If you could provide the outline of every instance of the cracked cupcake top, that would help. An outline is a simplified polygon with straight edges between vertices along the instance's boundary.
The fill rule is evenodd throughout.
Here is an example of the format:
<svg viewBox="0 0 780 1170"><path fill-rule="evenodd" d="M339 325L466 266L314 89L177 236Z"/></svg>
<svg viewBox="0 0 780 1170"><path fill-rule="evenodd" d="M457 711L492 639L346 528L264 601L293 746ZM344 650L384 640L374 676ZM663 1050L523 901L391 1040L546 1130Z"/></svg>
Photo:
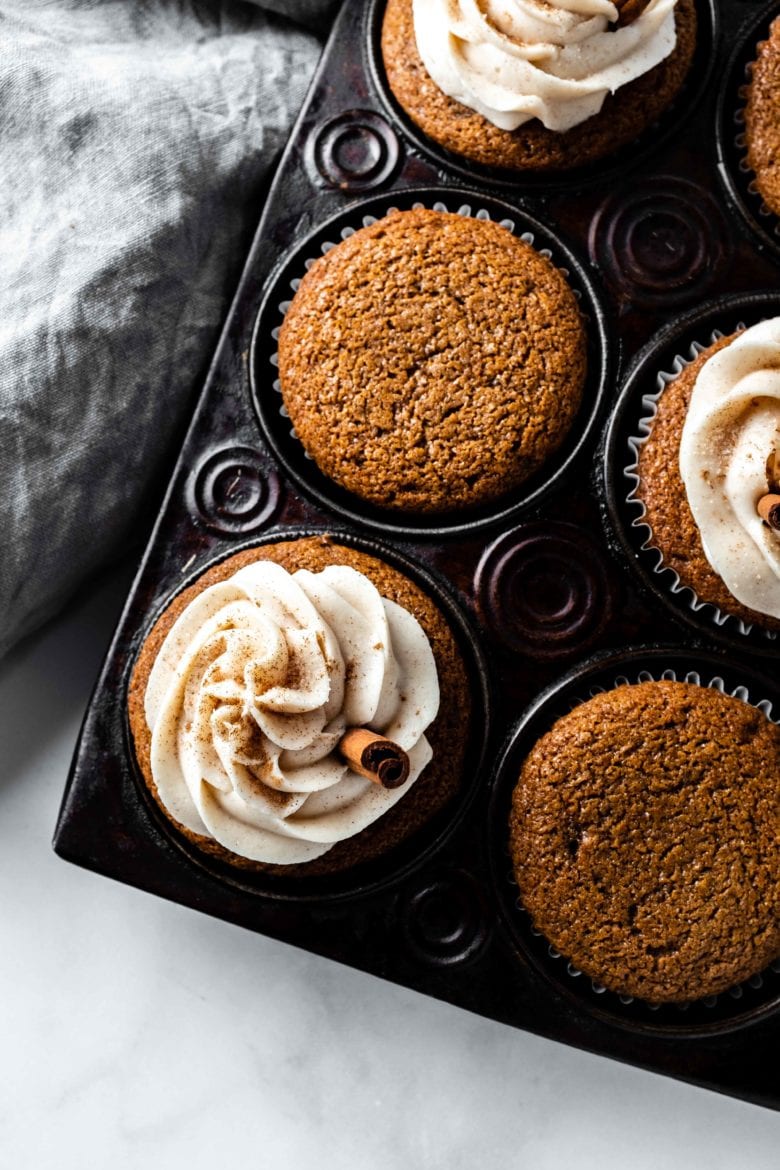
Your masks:
<svg viewBox="0 0 780 1170"><path fill-rule="evenodd" d="M300 441L325 475L375 506L438 514L488 502L523 483L559 447L572 425L582 397L585 374L585 332L576 300L562 273L534 248L495 222L425 209L397 212L358 231L318 259L301 282L285 318L279 337L279 371L284 402Z"/></svg>
<svg viewBox="0 0 780 1170"><path fill-rule="evenodd" d="M612 990L651 1002L684 1002L718 993L759 971L780 954L780 730L761 710L712 688L672 681L623 685L595 696L558 720L529 753L514 792L511 819L511 852L523 903L544 936L579 969Z"/></svg>

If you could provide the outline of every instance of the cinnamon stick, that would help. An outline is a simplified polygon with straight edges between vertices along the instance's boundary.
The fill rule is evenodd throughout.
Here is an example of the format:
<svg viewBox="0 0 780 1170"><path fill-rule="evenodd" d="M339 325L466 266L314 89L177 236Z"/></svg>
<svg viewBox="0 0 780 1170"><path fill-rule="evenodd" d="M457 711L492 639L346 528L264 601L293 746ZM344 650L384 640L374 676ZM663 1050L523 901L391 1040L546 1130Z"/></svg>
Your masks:
<svg viewBox="0 0 780 1170"><path fill-rule="evenodd" d="M766 465L766 473L768 489L769 493L780 493L780 450L773 450L768 457Z"/></svg>
<svg viewBox="0 0 780 1170"><path fill-rule="evenodd" d="M631 23L638 18L648 5L651 0L612 0L618 10L618 19L613 23L613 27L623 27Z"/></svg>
<svg viewBox="0 0 780 1170"><path fill-rule="evenodd" d="M775 530L780 532L780 494L770 492L761 497L758 501L757 506L758 513L762 520Z"/></svg>
<svg viewBox="0 0 780 1170"><path fill-rule="evenodd" d="M410 768L409 758L405 751L392 741L366 728L357 728L347 730L338 745L338 750L353 771L388 789L400 787L408 779Z"/></svg>

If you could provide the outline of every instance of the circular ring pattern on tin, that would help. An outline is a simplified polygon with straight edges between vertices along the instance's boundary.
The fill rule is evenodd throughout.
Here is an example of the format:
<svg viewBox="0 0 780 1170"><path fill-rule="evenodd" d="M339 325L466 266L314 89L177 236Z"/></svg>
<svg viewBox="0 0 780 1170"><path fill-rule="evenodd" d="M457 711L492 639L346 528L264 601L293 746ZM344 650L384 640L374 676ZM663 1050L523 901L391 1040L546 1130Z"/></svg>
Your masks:
<svg viewBox="0 0 780 1170"><path fill-rule="evenodd" d="M320 177L330 185L344 191L367 191L378 187L390 177L399 161L400 147L396 134L383 117L369 110L354 109L333 117L315 128L309 138L306 149L308 163Z"/></svg>
<svg viewBox="0 0 780 1170"><path fill-rule="evenodd" d="M603 203L592 220L589 236L589 250L593 260L618 290L635 302L648 303L690 300L711 284L728 250L729 238L722 212L708 192L695 183L670 176L653 176L631 193L612 195Z"/></svg>
<svg viewBox="0 0 780 1170"><path fill-rule="evenodd" d="M487 940L488 934L481 897L473 880L463 872L455 871L427 879L403 898L400 910L401 927L405 942L417 957L437 965L454 965L465 961L476 954Z"/></svg>
<svg viewBox="0 0 780 1170"><path fill-rule="evenodd" d="M604 562L596 546L586 532L571 524L534 522L520 527L502 536L486 549L475 573L475 592L480 616L501 642L516 652L549 658L584 648L596 639L610 620L613 604L612 591Z"/></svg>
<svg viewBox="0 0 780 1170"><path fill-rule="evenodd" d="M258 453L247 447L230 447L210 453L196 471L192 483L191 501L196 512L210 529L226 535L247 535L258 531L273 515L279 503L280 485L276 472L267 467Z"/></svg>

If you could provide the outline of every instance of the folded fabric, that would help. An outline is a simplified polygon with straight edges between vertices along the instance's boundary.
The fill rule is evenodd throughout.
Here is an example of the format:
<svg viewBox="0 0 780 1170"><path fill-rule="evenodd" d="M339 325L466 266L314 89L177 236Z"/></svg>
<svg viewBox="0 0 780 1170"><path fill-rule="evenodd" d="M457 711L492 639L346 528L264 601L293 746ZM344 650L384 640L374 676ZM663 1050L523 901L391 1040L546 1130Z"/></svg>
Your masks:
<svg viewBox="0 0 780 1170"><path fill-rule="evenodd" d="M0 0L0 397L0 488L5 520L0 565L0 653L57 609L87 575L120 551L140 526L148 526L213 349L261 208L262 183L289 131L319 54L314 34L246 3L181 0L52 0L41 2ZM273 7L316 22L328 10L326 0L270 0Z"/></svg>

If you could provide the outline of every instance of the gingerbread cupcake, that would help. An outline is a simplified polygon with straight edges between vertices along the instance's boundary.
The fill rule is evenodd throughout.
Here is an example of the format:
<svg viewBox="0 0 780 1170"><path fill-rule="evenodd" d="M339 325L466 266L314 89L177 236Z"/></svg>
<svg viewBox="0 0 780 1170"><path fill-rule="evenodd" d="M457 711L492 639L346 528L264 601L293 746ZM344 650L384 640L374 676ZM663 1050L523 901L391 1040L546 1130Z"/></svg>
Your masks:
<svg viewBox="0 0 780 1170"><path fill-rule="evenodd" d="M760 972L780 954L780 729L758 708L713 688L675 681L650 681L600 693L557 720L526 757L513 797L510 824L512 862L522 901L536 927L575 968L613 992L652 1004L689 1002L721 993Z"/></svg>
<svg viewBox="0 0 780 1170"><path fill-rule="evenodd" d="M427 136L447 150L475 163L519 171L561 171L590 164L639 137L675 99L691 67L696 41L697 20L694 0L598 0L594 3L577 0L512 0L506 5L489 0L481 7L463 0L388 0L382 31L382 55L389 87L404 111Z"/></svg>
<svg viewBox="0 0 780 1170"><path fill-rule="evenodd" d="M663 388L646 439L638 439L637 485L631 496L644 506L642 522L652 530L648 543L660 551L663 567L673 570L682 586L692 590L697 603L711 604L720 616L731 616L768 630L780 630L780 317L714 341Z"/></svg>
<svg viewBox="0 0 780 1170"><path fill-rule="evenodd" d="M771 25L768 39L759 43L748 86L745 113L745 137L748 163L755 176L755 185L765 204L774 214L780 216L780 16Z"/></svg>
<svg viewBox="0 0 780 1170"><path fill-rule="evenodd" d="M316 261L300 283L282 324L278 342L279 379L285 407L303 447L327 477L367 503L383 509L430 515L460 512L489 504L519 487L552 458L571 430L582 400L586 373L586 334L576 299L563 274L544 256L505 227L490 220L421 208L393 213L357 231Z"/></svg>
<svg viewBox="0 0 780 1170"><path fill-rule="evenodd" d="M471 703L464 662L449 622L427 593L398 570L380 560L322 537L285 541L243 551L212 567L168 606L144 642L134 668L129 691L129 717L138 763L149 792L175 829L200 850L240 869L299 875L333 873L382 855L426 826L461 791Z"/></svg>

